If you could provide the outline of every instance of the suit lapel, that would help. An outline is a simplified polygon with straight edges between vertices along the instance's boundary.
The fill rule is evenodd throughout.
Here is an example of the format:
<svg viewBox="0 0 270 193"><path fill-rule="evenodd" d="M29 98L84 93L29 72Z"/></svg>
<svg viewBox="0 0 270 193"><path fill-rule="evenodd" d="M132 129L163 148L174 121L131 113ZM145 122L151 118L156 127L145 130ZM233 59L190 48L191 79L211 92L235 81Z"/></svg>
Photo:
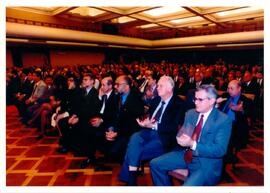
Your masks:
<svg viewBox="0 0 270 193"><path fill-rule="evenodd" d="M173 97L172 97L167 106L166 107L166 108L163 114L162 119L168 116L167 113L168 115L171 111L171 108L173 104L173 99L174 101Z"/></svg>
<svg viewBox="0 0 270 193"><path fill-rule="evenodd" d="M216 117L217 109L214 108L208 117L202 129L202 133L201 136L205 134L206 133L208 133L211 129L212 128L215 126L215 121Z"/></svg>
<svg viewBox="0 0 270 193"><path fill-rule="evenodd" d="M196 126L198 120L199 114L198 112L195 112L194 117L193 115L191 121L192 133L190 134L192 134Z"/></svg>

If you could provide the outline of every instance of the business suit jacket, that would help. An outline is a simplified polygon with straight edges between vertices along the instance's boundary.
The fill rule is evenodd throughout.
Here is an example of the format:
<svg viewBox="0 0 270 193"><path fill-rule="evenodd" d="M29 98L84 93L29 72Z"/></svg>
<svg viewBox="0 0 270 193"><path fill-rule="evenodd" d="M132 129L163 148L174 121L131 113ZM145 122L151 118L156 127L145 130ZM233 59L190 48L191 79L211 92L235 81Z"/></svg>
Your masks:
<svg viewBox="0 0 270 193"><path fill-rule="evenodd" d="M182 95L186 96L187 93L189 88L188 85L189 84L185 82L180 86L179 84L181 83L176 84L174 90L175 95Z"/></svg>
<svg viewBox="0 0 270 193"><path fill-rule="evenodd" d="M158 129L157 131L164 148L165 151L168 151L177 145L175 136L177 135L178 127L182 125L183 123L185 112L186 111L185 104L181 99L176 96L173 96L169 102L162 116L162 118L159 124L158 125ZM159 104L161 100L161 98L160 97L156 97L153 101L149 109L150 116L151 118L153 114Z"/></svg>
<svg viewBox="0 0 270 193"><path fill-rule="evenodd" d="M144 108L143 103L139 94L135 91L131 90L129 94L126 99L125 103L122 105L120 105L120 96L119 99L119 109L117 115L117 120L115 123L115 127L117 131L120 135L129 136L131 136L134 132L138 131L140 127L139 126L136 120L136 118L138 118L142 116L144 112Z"/></svg>
<svg viewBox="0 0 270 193"><path fill-rule="evenodd" d="M243 112L235 111L233 111L235 115L235 121L233 121L233 125L232 136L231 135L232 140L231 140L234 146L239 149L245 147L248 141L248 134L249 128L247 119L250 117L252 117L253 109L254 107L252 101L243 95L241 94L237 104L240 104L240 102L243 102ZM219 105L219 109L222 111L227 102L230 98L229 94L227 93L226 93L222 95L222 98L226 98L228 99L224 101Z"/></svg>
<svg viewBox="0 0 270 193"><path fill-rule="evenodd" d="M44 93L45 92L47 87L45 82L43 80L39 80L41 81L37 82L33 89L34 89L32 94L31 97L36 100L42 97Z"/></svg>
<svg viewBox="0 0 270 193"><path fill-rule="evenodd" d="M100 126L100 131L105 132L110 126L114 126L116 124L117 114L119 106L119 96L114 93L116 92L112 91L110 95L105 104L105 108L103 114L100 114L100 116L103 120L102 124ZM103 104L101 104L101 106L100 111L101 109Z"/></svg>
<svg viewBox="0 0 270 193"><path fill-rule="evenodd" d="M55 94L56 88L54 86L50 86L50 88L47 86L43 94L37 101L39 104L48 103L50 102L50 96L53 96Z"/></svg>
<svg viewBox="0 0 270 193"><path fill-rule="evenodd" d="M196 89L196 82L194 79L194 82L188 84L188 88L191 89ZM203 78L199 86L204 85L202 84L206 84L205 80Z"/></svg>
<svg viewBox="0 0 270 193"><path fill-rule="evenodd" d="M87 95L85 95L85 89L81 89L81 92L79 104L79 111L77 115L79 117L79 121L75 128L78 132L73 133L77 136L76 142L77 144L77 148L74 152L88 156L88 158L94 159L95 155L96 138L95 133L96 135L96 128L95 128L90 124L90 120L95 117L98 117L101 106L101 102L98 97L98 92L93 86L90 91L89 91Z"/></svg>
<svg viewBox="0 0 270 193"><path fill-rule="evenodd" d="M98 97L98 93L96 89L93 86L86 96L85 95L85 90L83 89L81 89L81 91L79 99L79 108L77 116L79 117L81 123L82 121L84 125L82 126L89 125L89 120L94 117L99 115L99 111L101 107L102 104Z"/></svg>
<svg viewBox="0 0 270 193"><path fill-rule="evenodd" d="M242 92L245 93L255 94L256 97L258 97L260 92L260 88L259 88L260 86L256 81L255 79L252 79L249 85L248 85L245 83L242 84Z"/></svg>
<svg viewBox="0 0 270 193"><path fill-rule="evenodd" d="M30 82L27 78L22 84L20 91L21 94L25 94L25 99L29 98L30 97L33 90L34 85L34 81Z"/></svg>
<svg viewBox="0 0 270 193"><path fill-rule="evenodd" d="M205 175L208 178L207 181L217 182L221 176L222 168L223 157L226 153L231 133L232 124L230 119L227 115L215 108L211 112L202 129L200 137L195 151L192 151L193 155L193 159L198 159L200 164L200 169ZM186 128L190 127L194 129L197 123L199 113L194 110L196 109L190 109L186 114L184 123L182 128Z"/></svg>

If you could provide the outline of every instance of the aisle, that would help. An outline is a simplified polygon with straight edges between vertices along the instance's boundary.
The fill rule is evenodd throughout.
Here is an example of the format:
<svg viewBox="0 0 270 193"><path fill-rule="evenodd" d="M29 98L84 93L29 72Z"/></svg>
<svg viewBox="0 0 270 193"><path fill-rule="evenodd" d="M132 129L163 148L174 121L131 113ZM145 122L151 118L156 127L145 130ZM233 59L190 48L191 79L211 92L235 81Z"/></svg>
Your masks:
<svg viewBox="0 0 270 193"><path fill-rule="evenodd" d="M79 169L79 163L86 158L82 157L75 157L70 153L65 155L57 153L55 150L58 146L58 136L46 137L38 141L36 140L37 134L35 128L26 128L20 121L17 110L14 106L7 106L7 119L6 134L7 152L6 165L7 179L6 177L7 186L112 186L116 186L123 185L116 179L120 169L120 166L116 164L110 164L114 167L112 171L100 172L95 172L92 166L85 169ZM219 185L224 186L240 186L244 185L261 186L263 185L263 133L262 126L257 126L256 129L250 132L250 143L247 149L241 151L238 157L240 161L236 166L236 170L232 170L231 165L228 165L226 170L228 174ZM149 173L149 169L146 165L145 171L145 175L139 177L139 185L152 185L151 178Z"/></svg>

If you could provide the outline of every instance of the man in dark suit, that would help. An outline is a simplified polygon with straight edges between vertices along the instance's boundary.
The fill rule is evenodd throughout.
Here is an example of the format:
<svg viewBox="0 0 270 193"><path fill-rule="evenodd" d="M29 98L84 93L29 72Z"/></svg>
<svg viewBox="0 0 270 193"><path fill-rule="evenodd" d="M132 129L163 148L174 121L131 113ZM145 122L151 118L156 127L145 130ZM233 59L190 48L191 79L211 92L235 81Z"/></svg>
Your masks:
<svg viewBox="0 0 270 193"><path fill-rule="evenodd" d="M141 99L140 94L136 91L132 89L132 82L131 78L125 75L121 75L116 79L115 84L115 90L120 94L118 103L119 105L117 113L117 117L116 120L111 127L109 127L106 133L106 137L107 141L111 142L110 155L115 157L113 158L120 161L118 162L122 162L130 136L140 128L136 120L136 118L143 116L144 110L143 103Z"/></svg>
<svg viewBox="0 0 270 193"><path fill-rule="evenodd" d="M171 152L154 159L150 163L150 167L154 185L165 186L172 185L167 171L178 169L188 169L189 173L188 176L183 185L189 186L200 185L214 185L219 182L222 170L222 158L226 153L231 131L231 121L229 117L214 107L215 105L217 94L215 88L209 85L203 85L196 89L194 101L195 103L195 109L189 110L186 114L184 123L181 129L177 135L177 141L179 145L175 150Z"/></svg>
<svg viewBox="0 0 270 193"><path fill-rule="evenodd" d="M16 92L16 97L15 104L19 111L20 115L21 116L22 116L25 104L25 100L29 98L30 97L34 87L34 83L35 84L33 79L32 72L30 71L24 71L24 73L22 73L27 75L24 77L22 77L22 82L20 91L17 94Z"/></svg>
<svg viewBox="0 0 270 193"><path fill-rule="evenodd" d="M60 143L60 147L56 150L60 153L67 153L68 151L72 151L75 145L74 144L75 140L74 137L74 133L76 133L76 125L78 124L73 124L73 125L69 123L69 117L70 119L72 115L78 114L79 110L79 104L80 100L81 90L77 85L75 81L76 80L74 76L69 74L68 79L68 90L66 95L60 104L60 109L58 113L57 124L59 131L61 137L59 141Z"/></svg>
<svg viewBox="0 0 270 193"><path fill-rule="evenodd" d="M204 76L202 72L198 71L196 71L194 75L194 79L195 81L189 84L189 89L195 89L199 87L200 85L205 84L204 80Z"/></svg>
<svg viewBox="0 0 270 193"><path fill-rule="evenodd" d="M73 114L69 120L69 123L79 123L77 139L77 148L76 153L82 154L87 156L88 158L81 163L81 168L85 168L91 164L95 164L96 160L95 155L95 143L96 145L95 128L91 124L91 119L98 116L100 110L101 102L98 97L98 93L94 86L95 78L91 73L87 73L83 75L82 86L83 87L81 97L80 95L79 110L78 114Z"/></svg>
<svg viewBox="0 0 270 193"><path fill-rule="evenodd" d="M173 96L174 86L174 82L172 78L168 76L162 76L158 83L157 89L159 97L155 99L150 107L150 114L146 119L142 120L137 119L138 123L143 128L141 131L134 133L130 139L125 158L119 177L120 180L125 182L129 185L136 185L136 180L138 173L138 169L141 160L145 160L154 158L161 155L171 149L176 143L175 136L177 132L178 125L183 123L185 108L184 104L177 96Z"/></svg>
<svg viewBox="0 0 270 193"><path fill-rule="evenodd" d="M90 120L91 125L96 128L96 136L97 140L96 149L100 149L105 155L105 159L109 159L113 156L111 151L112 143L112 142L107 140L105 136L106 136L106 132L109 132L109 128L115 125L115 124L117 120L118 106L119 96L115 94L114 90L113 89L113 81L111 77L104 77L101 82L101 87L99 90L99 99L100 99L102 103L99 116L95 117ZM109 168L105 166L100 163L96 163L99 165L94 169L99 170L108 170Z"/></svg>
<svg viewBox="0 0 270 193"><path fill-rule="evenodd" d="M251 72L247 71L244 74L243 78L242 89L242 93L253 94L255 95L254 102L255 103L257 108L253 112L252 119L255 120L258 116L259 113L258 113L257 109L259 106L260 91L260 86L258 82L257 84L256 78L252 77L252 76Z"/></svg>
<svg viewBox="0 0 270 193"><path fill-rule="evenodd" d="M242 92L245 93L254 94L256 99L258 97L259 97L260 90L260 86L259 85L256 81L256 79L252 78L252 74L248 71L246 71L243 77L243 81Z"/></svg>
<svg viewBox="0 0 270 193"><path fill-rule="evenodd" d="M231 80L228 85L228 93L223 94L217 101L220 110L227 114L232 120L232 133L228 149L228 153L226 157L226 162L235 162L237 157L236 155L238 151L242 148L246 147L248 140L249 126L248 119L252 117L253 107L252 101L243 95L241 93L241 82L237 80Z"/></svg>
<svg viewBox="0 0 270 193"><path fill-rule="evenodd" d="M181 75L181 73L178 77L178 80L175 85L174 92L177 95L187 96L186 95L188 91L188 85L184 76L185 75Z"/></svg>

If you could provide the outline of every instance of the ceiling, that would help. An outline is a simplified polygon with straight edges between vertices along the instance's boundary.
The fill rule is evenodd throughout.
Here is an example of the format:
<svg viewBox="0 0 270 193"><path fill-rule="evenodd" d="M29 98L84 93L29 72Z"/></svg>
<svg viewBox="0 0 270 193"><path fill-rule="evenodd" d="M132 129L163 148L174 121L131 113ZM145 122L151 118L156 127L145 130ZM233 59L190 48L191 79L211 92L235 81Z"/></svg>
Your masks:
<svg viewBox="0 0 270 193"><path fill-rule="evenodd" d="M254 31L264 30L264 11L262 7L250 7L246 6L240 7L185 7L178 6L170 7L88 7L7 7L6 12L6 18L7 22L19 23L33 25L93 32L109 34L146 39L153 40L157 40L170 38L229 33L235 32Z"/></svg>

